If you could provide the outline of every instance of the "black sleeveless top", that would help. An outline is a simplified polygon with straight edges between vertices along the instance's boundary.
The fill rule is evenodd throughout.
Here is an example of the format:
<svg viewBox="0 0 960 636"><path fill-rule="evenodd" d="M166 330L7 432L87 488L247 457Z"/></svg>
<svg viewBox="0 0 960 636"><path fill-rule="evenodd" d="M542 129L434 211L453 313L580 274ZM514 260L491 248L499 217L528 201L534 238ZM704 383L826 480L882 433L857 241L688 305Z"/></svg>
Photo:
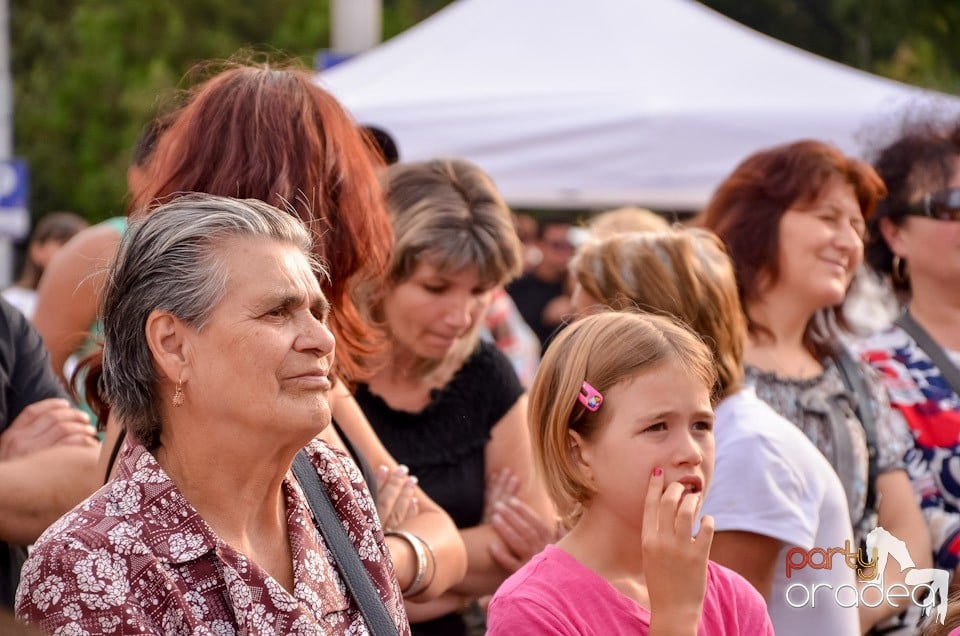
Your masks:
<svg viewBox="0 0 960 636"><path fill-rule="evenodd" d="M397 461L408 466L412 475L417 476L421 488L450 515L459 529L469 528L482 523L485 489L485 445L490 438L492 429L517 401L524 391L509 361L493 344L482 342L445 387L431 391L430 403L418 413L394 410L364 384L358 385L355 397L382 442ZM455 614L429 622L413 625L413 634L449 634L466 633L459 615Z"/></svg>

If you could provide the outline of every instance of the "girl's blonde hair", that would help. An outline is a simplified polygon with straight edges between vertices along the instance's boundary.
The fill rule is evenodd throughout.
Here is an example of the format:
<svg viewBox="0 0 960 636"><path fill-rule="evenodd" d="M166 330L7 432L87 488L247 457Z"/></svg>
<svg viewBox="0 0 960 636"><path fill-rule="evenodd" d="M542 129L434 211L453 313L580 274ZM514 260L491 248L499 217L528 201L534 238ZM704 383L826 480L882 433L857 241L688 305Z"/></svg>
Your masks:
<svg viewBox="0 0 960 636"><path fill-rule="evenodd" d="M581 505L587 503L595 493L595 489L579 468L572 452L570 431L575 431L583 438L589 441L608 420L612 405L603 403L595 413L588 410L577 399L584 380L603 395L617 384L647 371L655 370L668 361L679 364L687 373L700 379L708 390L716 385L716 371L710 351L697 336L684 327L665 317L626 311L599 313L575 322L560 333L546 351L531 388L529 406L529 424L534 442L535 461L553 502L572 522L579 518Z"/></svg>
<svg viewBox="0 0 960 636"><path fill-rule="evenodd" d="M720 239L706 230L686 228L654 232L633 233L592 241L582 246L570 266L576 280L585 291L604 305L614 309L633 307L649 312L669 315L681 320L709 344L715 356L719 381L719 398L724 398L739 390L743 382L742 356L746 333L746 320L740 305L733 266Z"/></svg>

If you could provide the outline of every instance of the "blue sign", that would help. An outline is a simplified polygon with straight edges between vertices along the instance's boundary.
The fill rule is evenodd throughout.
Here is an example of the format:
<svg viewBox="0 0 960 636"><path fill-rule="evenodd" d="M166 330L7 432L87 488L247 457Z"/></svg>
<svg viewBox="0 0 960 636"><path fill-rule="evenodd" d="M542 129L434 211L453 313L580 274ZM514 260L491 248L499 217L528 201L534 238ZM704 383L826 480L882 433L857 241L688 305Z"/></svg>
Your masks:
<svg viewBox="0 0 960 636"><path fill-rule="evenodd" d="M315 70L320 71L326 70L335 66L353 57L353 54L338 53L328 49L321 49L316 52L314 61L315 65Z"/></svg>
<svg viewBox="0 0 960 636"><path fill-rule="evenodd" d="M28 206L28 167L25 161L18 159L0 161L0 234L15 239L25 238L29 233L30 220Z"/></svg>

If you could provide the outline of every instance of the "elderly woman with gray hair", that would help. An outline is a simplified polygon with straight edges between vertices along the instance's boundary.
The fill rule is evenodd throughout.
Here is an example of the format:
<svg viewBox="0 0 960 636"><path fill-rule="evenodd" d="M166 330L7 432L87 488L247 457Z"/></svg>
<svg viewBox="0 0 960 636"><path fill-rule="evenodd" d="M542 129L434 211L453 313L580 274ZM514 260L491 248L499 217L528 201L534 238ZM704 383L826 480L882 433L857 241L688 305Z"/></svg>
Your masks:
<svg viewBox="0 0 960 636"><path fill-rule="evenodd" d="M16 608L19 619L56 633L329 634L410 633L399 587L373 503L355 465L344 454L314 439L331 421L327 398L335 341L326 324L330 307L318 284L319 266L310 255L311 237L295 218L259 201L191 194L159 208L130 230L114 262L102 306L105 335L103 390L134 442L122 454L116 477L46 531L24 567ZM427 547L419 546L417 578L431 577L437 568Z"/></svg>

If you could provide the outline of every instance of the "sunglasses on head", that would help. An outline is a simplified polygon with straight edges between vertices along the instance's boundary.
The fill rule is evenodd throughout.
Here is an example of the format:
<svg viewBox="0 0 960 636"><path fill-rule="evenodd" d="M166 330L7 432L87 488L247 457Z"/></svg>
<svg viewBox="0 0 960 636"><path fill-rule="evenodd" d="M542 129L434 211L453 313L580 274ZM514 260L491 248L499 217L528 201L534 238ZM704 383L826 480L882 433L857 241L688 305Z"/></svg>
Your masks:
<svg viewBox="0 0 960 636"><path fill-rule="evenodd" d="M908 208L907 214L913 216L921 216L943 221L960 221L960 188L945 189L938 192L925 194L921 200Z"/></svg>

